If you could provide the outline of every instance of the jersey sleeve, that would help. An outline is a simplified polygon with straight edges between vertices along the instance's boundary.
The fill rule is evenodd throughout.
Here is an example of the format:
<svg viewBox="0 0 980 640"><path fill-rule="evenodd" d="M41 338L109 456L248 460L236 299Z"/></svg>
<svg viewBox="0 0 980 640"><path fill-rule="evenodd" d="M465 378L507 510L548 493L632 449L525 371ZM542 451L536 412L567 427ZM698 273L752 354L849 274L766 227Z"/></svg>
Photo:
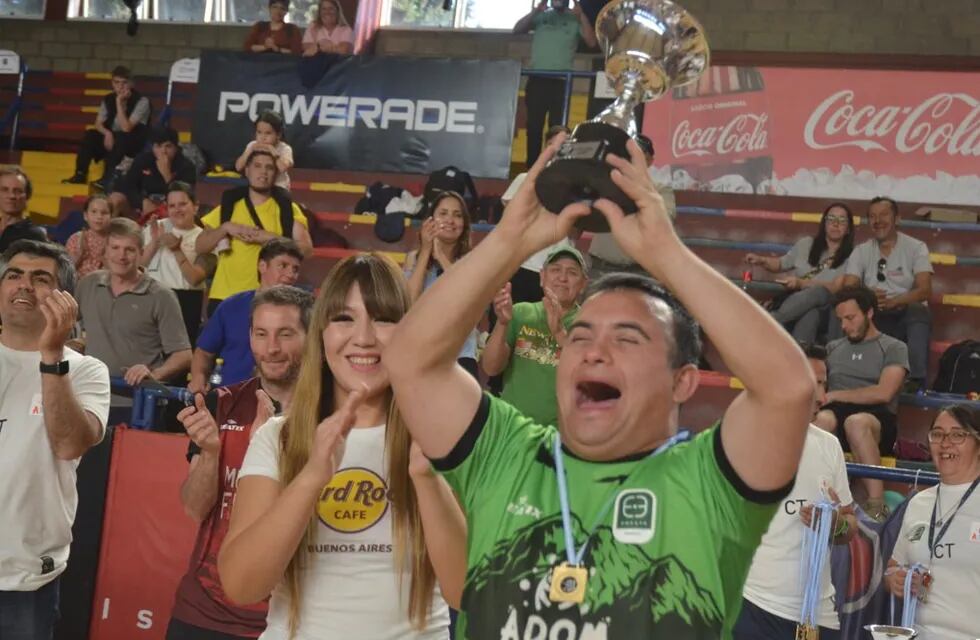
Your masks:
<svg viewBox="0 0 980 640"><path fill-rule="evenodd" d="M273 418L254 432L238 475L239 478L250 476L263 476L278 481L279 476L280 435L284 418Z"/></svg>
<svg viewBox="0 0 980 640"><path fill-rule="evenodd" d="M805 250L804 243L809 238L802 238L793 245L789 251L780 258L779 266L782 271L786 271L792 269L798 261L798 258L802 255Z"/></svg>
<svg viewBox="0 0 980 640"><path fill-rule="evenodd" d="M292 205L292 209L294 220L294 222L298 223L307 228L309 228L309 224L307 219L301 208L297 204L293 203Z"/></svg>
<svg viewBox="0 0 980 640"><path fill-rule="evenodd" d="M502 478L515 478L521 475L521 469L533 460L539 446L549 429L535 424L511 405L488 394L484 394L472 422L449 455L444 458L432 461L433 467L443 475L459 497L463 508L467 512L479 502L479 497L484 488L499 485Z"/></svg>
<svg viewBox="0 0 980 640"><path fill-rule="evenodd" d="M908 348L906 344L899 340L892 340L885 350L884 359L884 367L893 366L899 366L908 371L910 367L908 356Z"/></svg>
<svg viewBox="0 0 980 640"><path fill-rule="evenodd" d="M201 217L200 221L206 229L217 229L221 224L220 211L220 207L216 207L208 213Z"/></svg>

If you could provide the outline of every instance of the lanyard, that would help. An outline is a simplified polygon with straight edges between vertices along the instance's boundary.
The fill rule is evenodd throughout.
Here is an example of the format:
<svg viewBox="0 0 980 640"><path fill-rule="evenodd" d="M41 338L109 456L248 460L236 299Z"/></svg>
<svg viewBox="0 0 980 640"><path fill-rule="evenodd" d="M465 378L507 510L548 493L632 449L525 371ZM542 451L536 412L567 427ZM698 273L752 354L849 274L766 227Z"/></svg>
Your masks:
<svg viewBox="0 0 980 640"><path fill-rule="evenodd" d="M555 465L567 557L569 565L579 566L585 554L588 545L597 527L605 518L614 502L616 491L614 490L600 511L595 521L588 531L586 539L576 554L572 530L572 525L568 487L561 448L560 435L556 432L553 442L553 454ZM690 431L684 430L678 432L644 458L643 462L654 457L673 446L690 438ZM642 463L635 466L623 481L623 484L627 483Z"/></svg>
<svg viewBox="0 0 980 640"><path fill-rule="evenodd" d="M937 486L937 497L934 504L930 521L928 543L929 541L929 553L931 558L935 548L942 540L955 516L980 483L980 476L973 482L961 498L956 508L953 512L942 524L937 536L934 539L937 515L941 486Z"/></svg>

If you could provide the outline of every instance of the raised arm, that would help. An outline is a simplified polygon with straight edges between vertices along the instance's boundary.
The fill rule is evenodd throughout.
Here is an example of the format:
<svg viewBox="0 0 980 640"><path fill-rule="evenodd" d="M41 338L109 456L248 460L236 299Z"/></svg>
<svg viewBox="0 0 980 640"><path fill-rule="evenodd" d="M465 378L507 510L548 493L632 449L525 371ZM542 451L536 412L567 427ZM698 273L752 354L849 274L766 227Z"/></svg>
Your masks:
<svg viewBox="0 0 980 640"><path fill-rule="evenodd" d="M581 2L573 0L574 4L572 10L579 22L580 35L589 48L595 49L598 45L598 43L594 27L589 21L581 7Z"/></svg>
<svg viewBox="0 0 980 640"><path fill-rule="evenodd" d="M513 28L513 33L518 34L522 34L530 32L533 27L534 17L546 9L547 5L547 0L541 0L529 13L517 21Z"/></svg>
<svg viewBox="0 0 980 640"><path fill-rule="evenodd" d="M613 168L612 179L639 207L637 214L625 216L620 208L609 200L599 200L594 204L608 219L615 239L626 252L654 277L668 287L699 323L730 369L744 384L746 390L734 400L725 413L721 435L726 456L741 480L753 491L769 491L784 488L795 475L813 405L814 383L812 371L798 346L761 307L686 247L677 236L654 185L648 176L643 155L635 143L629 142L630 161L611 155L606 160Z"/></svg>
<svg viewBox="0 0 980 640"><path fill-rule="evenodd" d="M442 458L450 453L474 417L481 398L480 385L455 362L462 345L495 295L527 257L566 236L575 219L589 213L589 207L581 203L568 206L559 217L544 210L533 193L536 177L564 139L560 135L538 159L518 193L508 206L501 221L491 233L422 295L399 324L383 356L383 361L389 373L398 406L405 418L414 439L430 459Z"/></svg>

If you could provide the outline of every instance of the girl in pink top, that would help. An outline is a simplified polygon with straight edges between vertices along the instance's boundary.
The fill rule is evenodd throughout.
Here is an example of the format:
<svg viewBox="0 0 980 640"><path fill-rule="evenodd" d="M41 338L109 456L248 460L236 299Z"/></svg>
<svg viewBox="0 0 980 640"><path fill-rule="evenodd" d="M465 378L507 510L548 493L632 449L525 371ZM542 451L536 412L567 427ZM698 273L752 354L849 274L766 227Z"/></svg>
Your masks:
<svg viewBox="0 0 980 640"><path fill-rule="evenodd" d="M111 204L105 194L91 196L85 203L83 213L86 228L73 234L66 243L66 248L75 265L78 278L103 268L103 257L106 245L108 226L113 216L113 210Z"/></svg>
<svg viewBox="0 0 980 640"><path fill-rule="evenodd" d="M353 53L354 34L347 22L338 0L321 0L314 20L308 27L303 37L303 56L313 56L319 53L328 53L344 55L349 55Z"/></svg>

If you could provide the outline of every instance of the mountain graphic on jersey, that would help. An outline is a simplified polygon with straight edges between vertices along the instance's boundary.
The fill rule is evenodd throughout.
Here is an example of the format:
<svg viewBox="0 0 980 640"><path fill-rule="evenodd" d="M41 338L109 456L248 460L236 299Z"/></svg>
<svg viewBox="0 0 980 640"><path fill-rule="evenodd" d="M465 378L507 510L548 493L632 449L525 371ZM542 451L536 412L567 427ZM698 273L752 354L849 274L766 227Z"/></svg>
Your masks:
<svg viewBox="0 0 980 640"><path fill-rule="evenodd" d="M723 618L711 594L699 586L696 577L673 555L652 559L637 545L616 543L610 527L600 527L595 533L584 563L590 570L586 604L552 603L548 597L552 568L566 558L561 518L554 515L521 529L510 539L500 543L471 570L462 602L466 615L466 637L470 640L515 640L527 638L560 638L570 640L715 640L720 636ZM580 544L585 538L580 521L574 517L575 539Z"/></svg>

